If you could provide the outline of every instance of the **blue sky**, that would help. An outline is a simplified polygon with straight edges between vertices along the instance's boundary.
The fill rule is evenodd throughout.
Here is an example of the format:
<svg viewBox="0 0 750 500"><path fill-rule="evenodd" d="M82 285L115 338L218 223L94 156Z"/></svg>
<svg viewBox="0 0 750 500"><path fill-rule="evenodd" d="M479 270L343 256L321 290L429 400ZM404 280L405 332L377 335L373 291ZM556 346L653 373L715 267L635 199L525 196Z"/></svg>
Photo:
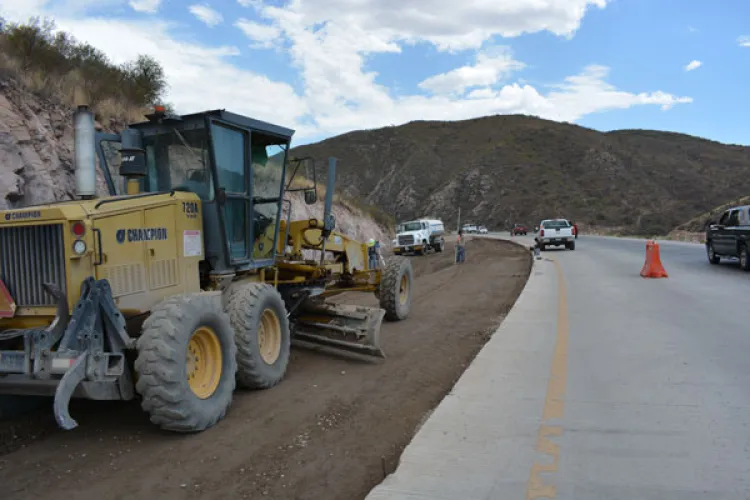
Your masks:
<svg viewBox="0 0 750 500"><path fill-rule="evenodd" d="M123 62L145 52L157 57L166 69L170 85L169 99L181 113L221 107L297 129L295 143L302 144L356 129L396 125L418 119L462 119L491 114L524 113L605 130L643 128L683 132L729 143L750 144L750 37L750 1L726 0L712 4L689 0L437 0L0 0L0 14L12 20L24 20L35 13L53 18L59 27L103 50L116 62Z"/></svg>

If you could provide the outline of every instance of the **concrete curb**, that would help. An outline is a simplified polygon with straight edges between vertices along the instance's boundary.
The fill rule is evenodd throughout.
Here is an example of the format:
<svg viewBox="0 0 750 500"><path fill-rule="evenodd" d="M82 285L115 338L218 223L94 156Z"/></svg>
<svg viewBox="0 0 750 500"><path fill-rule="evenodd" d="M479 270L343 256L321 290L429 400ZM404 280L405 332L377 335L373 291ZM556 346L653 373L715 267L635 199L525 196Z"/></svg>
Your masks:
<svg viewBox="0 0 750 500"><path fill-rule="evenodd" d="M548 285L536 284L540 280L549 279L545 274L539 272L539 267L546 261L534 259L533 253L529 251L531 265L529 275L516 300L490 338L482 347L451 388L434 408L427 413L416 429L412 438L401 454L397 467L369 492L365 500L413 500L424 498L444 499L457 497L441 489L440 483L445 480L455 481L457 486L468 480L464 477L448 478L442 477L438 480L435 476L445 460L445 455L434 455L417 469L424 469L424 473L415 470L415 460L421 463L425 450L425 443L433 444L435 429L450 418L455 418L453 407L462 398L461 394L471 387L470 392L485 391L487 388L475 387L477 374L487 369L488 361L494 358L498 350L507 349L505 345L504 330L524 322L530 308L535 307L536 299L529 294L538 293L540 289L549 289ZM529 246L523 243L502 238L481 235L480 238L508 241L529 250ZM497 471L484 475L483 480L494 482ZM467 500L478 498L463 490L462 496ZM457 476L465 475L454 471Z"/></svg>

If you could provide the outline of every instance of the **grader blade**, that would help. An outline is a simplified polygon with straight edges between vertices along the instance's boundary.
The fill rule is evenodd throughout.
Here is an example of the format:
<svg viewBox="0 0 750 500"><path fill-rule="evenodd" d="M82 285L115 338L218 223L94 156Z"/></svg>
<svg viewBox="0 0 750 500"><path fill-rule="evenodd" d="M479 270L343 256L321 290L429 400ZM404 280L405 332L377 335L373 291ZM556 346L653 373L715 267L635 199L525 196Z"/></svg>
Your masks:
<svg viewBox="0 0 750 500"><path fill-rule="evenodd" d="M294 338L295 344L303 346L319 346L336 351L342 351L379 358L385 358L385 354L380 347L379 342L380 329L385 313L383 309L359 306L308 301L301 309L300 314L296 319Z"/></svg>

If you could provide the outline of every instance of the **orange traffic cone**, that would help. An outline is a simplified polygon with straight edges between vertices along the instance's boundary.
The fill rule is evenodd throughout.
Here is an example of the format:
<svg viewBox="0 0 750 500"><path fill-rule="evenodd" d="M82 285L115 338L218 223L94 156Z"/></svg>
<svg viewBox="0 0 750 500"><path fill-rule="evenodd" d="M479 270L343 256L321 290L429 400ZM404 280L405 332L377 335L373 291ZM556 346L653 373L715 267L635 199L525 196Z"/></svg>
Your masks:
<svg viewBox="0 0 750 500"><path fill-rule="evenodd" d="M648 240L646 247L646 259L640 275L645 278L667 278L668 275L662 264L660 257L660 251L658 243L652 240Z"/></svg>

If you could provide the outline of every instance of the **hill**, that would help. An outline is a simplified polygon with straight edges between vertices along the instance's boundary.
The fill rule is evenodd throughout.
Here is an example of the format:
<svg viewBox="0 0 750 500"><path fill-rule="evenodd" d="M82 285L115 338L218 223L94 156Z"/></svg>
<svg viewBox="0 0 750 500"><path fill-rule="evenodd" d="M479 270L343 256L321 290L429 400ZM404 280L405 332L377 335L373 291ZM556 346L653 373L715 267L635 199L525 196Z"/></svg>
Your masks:
<svg viewBox="0 0 750 500"><path fill-rule="evenodd" d="M322 159L331 155L339 159L338 184L345 193L381 208L399 220L431 214L453 222L460 205L463 219L471 218L496 228L504 228L515 222L533 223L545 217L565 216L585 225L607 228L618 227L621 232L633 234L665 234L680 223L750 191L750 147L727 145L682 134L642 130L624 130L604 133L578 126L521 115L501 115L454 122L416 121L400 126L348 133L313 144L294 148L292 153L299 156L309 155Z"/></svg>

